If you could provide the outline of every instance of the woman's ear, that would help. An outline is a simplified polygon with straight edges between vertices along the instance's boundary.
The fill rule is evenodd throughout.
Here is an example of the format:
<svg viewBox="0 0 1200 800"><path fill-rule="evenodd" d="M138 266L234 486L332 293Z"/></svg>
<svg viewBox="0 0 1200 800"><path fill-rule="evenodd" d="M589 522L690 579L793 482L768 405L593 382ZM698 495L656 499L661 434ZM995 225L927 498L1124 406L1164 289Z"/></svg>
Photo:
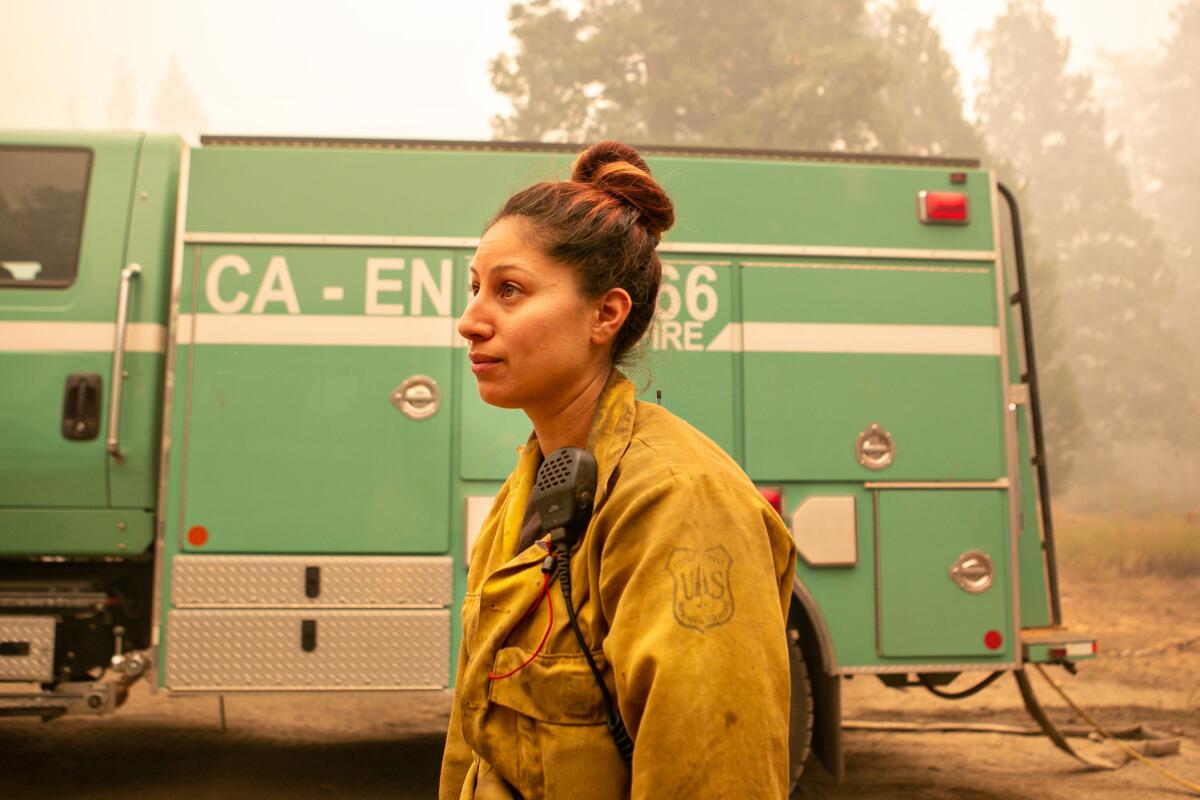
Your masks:
<svg viewBox="0 0 1200 800"><path fill-rule="evenodd" d="M629 314L632 306L632 301L627 291L618 287L614 287L606 292L595 301L596 314L593 322L591 336L592 343L603 346L613 341Z"/></svg>

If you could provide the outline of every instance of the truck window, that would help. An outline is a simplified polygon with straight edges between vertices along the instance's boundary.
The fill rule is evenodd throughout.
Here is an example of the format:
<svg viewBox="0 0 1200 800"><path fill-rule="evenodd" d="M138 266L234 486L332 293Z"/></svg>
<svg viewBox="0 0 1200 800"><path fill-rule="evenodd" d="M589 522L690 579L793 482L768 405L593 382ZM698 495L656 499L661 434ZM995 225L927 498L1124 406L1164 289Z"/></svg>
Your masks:
<svg viewBox="0 0 1200 800"><path fill-rule="evenodd" d="M67 287L74 281L79 259L79 250L92 155L91 150L0 146L0 287Z"/></svg>

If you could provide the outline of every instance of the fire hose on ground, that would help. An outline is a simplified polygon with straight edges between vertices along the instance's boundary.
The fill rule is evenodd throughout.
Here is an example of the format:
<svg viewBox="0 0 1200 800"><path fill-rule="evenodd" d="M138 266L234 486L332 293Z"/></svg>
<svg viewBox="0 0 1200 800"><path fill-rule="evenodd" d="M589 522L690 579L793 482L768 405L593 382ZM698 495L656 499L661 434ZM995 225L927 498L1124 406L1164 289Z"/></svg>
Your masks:
<svg viewBox="0 0 1200 800"><path fill-rule="evenodd" d="M1048 676L1040 664L1034 664L1035 669L1078 716L1087 722L1088 726L1055 726L1039 703L1025 669L1014 672L1026 709L1036 722L1037 726L957 722L917 723L846 720L841 727L846 730L919 733L934 732L960 732L997 733L1013 735L1045 735L1061 750L1092 770L1117 770L1133 759L1143 763L1163 777L1200 796L1200 784L1188 780L1152 761L1151 757L1178 754L1180 745L1179 738L1168 737L1143 725L1134 725L1117 728L1106 727L1071 699L1057 682ZM1093 737L1115 745L1126 757L1117 761L1080 752L1069 743L1068 737ZM1002 673L995 673L978 686L958 695L964 697L973 694L995 680Z"/></svg>

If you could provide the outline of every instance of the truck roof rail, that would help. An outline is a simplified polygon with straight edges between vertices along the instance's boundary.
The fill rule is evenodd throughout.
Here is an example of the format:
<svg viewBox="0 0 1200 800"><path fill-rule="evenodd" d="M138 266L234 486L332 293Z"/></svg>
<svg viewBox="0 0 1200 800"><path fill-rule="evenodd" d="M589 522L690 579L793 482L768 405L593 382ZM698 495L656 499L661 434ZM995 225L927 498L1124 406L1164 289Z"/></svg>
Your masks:
<svg viewBox="0 0 1200 800"><path fill-rule="evenodd" d="M548 152L577 153L587 145L579 143L490 140L380 139L365 138L207 134L200 137L202 146L276 147L415 150L513 152ZM812 151L643 144L633 143L640 152L654 155L695 157L700 156L794 161L813 161L947 167L974 169L981 166L979 159L857 152L825 151Z"/></svg>

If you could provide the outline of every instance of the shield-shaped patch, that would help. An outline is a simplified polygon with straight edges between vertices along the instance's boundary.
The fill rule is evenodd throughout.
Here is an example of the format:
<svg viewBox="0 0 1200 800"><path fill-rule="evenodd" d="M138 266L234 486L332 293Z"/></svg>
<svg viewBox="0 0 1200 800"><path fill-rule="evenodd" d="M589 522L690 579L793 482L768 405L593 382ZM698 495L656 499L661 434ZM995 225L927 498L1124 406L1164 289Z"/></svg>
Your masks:
<svg viewBox="0 0 1200 800"><path fill-rule="evenodd" d="M734 615L734 604L730 576L732 558L722 545L706 549L675 548L667 561L666 567L674 581L673 612L676 620L680 625L700 631L725 623Z"/></svg>

